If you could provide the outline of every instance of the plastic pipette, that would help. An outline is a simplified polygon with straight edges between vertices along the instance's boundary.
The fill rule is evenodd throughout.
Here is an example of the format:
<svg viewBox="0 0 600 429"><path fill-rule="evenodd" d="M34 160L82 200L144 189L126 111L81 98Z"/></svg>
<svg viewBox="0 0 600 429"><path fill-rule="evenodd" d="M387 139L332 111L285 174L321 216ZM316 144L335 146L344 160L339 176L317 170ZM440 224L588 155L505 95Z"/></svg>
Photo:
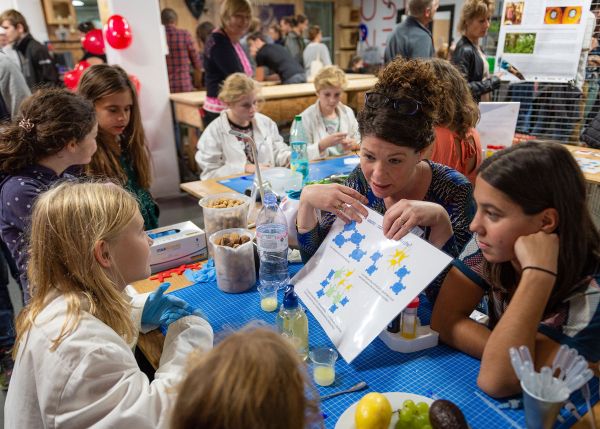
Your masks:
<svg viewBox="0 0 600 429"><path fill-rule="evenodd" d="M591 394L589 385L587 382L583 385L582 389L582 393L586 402L586 405L591 418L590 419L592 425L592 429L596 429L595 418L595 413L593 408L591 405Z"/></svg>

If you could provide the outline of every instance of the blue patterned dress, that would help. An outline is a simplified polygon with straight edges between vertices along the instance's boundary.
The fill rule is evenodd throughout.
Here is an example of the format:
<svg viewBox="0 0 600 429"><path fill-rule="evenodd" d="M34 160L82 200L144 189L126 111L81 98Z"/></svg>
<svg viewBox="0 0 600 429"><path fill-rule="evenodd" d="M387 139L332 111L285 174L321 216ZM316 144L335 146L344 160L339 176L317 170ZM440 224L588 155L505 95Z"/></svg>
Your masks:
<svg viewBox="0 0 600 429"><path fill-rule="evenodd" d="M460 173L446 166L427 160L432 172L431 183L423 200L441 205L448 212L454 233L441 250L456 258L472 236L469 226L475 212L475 207L472 195L473 189L471 183ZM303 261L306 262L317 250L325 238L337 216L329 212L323 212L320 221L312 230L305 233L298 233L298 241ZM382 215L387 211L384 200L375 196L367 182L360 167L358 165L347 179L345 185L357 191L368 198L368 207ZM433 303L436 297L447 270L446 270L431 283L426 292L429 299ZM429 236L430 228L424 228L426 240Z"/></svg>

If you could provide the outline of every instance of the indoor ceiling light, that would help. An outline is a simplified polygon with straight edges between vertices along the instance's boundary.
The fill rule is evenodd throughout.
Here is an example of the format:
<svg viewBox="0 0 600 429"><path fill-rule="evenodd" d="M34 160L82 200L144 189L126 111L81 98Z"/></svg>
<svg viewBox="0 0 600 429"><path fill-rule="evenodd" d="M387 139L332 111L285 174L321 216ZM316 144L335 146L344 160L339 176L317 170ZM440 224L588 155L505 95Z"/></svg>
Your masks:
<svg viewBox="0 0 600 429"><path fill-rule="evenodd" d="M80 0L72 0L72 5L76 7L79 7L84 6L84 2Z"/></svg>

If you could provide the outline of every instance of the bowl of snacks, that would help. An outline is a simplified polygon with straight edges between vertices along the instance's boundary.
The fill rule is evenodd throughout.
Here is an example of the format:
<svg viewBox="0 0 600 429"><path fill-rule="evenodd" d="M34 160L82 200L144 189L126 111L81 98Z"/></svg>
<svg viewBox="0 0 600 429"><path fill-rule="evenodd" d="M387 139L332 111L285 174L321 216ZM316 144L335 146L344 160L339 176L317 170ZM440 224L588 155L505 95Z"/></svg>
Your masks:
<svg viewBox="0 0 600 429"><path fill-rule="evenodd" d="M209 238L212 248L217 280L217 285L219 289L227 293L241 293L253 287L256 283L255 254L253 241L254 235L252 231L242 228L232 228L214 232Z"/></svg>
<svg viewBox="0 0 600 429"><path fill-rule="evenodd" d="M204 228L208 238L215 232L231 228L246 228L250 201L250 197L237 193L222 193L204 197L198 203L202 207L204 220Z"/></svg>

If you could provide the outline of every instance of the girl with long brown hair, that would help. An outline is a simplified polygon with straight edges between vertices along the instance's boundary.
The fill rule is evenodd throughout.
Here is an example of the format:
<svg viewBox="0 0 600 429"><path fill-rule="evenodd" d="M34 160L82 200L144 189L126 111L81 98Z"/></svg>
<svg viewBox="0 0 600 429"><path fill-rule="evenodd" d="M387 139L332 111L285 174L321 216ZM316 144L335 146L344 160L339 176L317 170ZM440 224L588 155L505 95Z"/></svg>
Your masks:
<svg viewBox="0 0 600 429"><path fill-rule="evenodd" d="M435 140L431 147L431 153L429 157L432 161L446 165L465 175L474 185L478 167L482 161L482 151L479 134L475 128L479 117L479 109L472 96L466 81L457 68L447 60L435 58L430 60L437 78L444 89L446 96L445 101L439 106L438 115L438 124L435 128Z"/></svg>
<svg viewBox="0 0 600 429"><path fill-rule="evenodd" d="M565 147L557 143L526 142L499 152L483 162L477 176L474 196L477 203L477 212L470 226L475 235L446 277L433 310L431 325L444 342L482 360L477 384L489 395L499 397L513 395L520 391L519 381L510 365L509 347L529 346L536 369L551 364L561 344L574 348L592 364L600 361L600 236L593 222L587 205L585 180L577 162ZM468 316L486 296L490 322L487 326L472 321Z"/></svg>
<svg viewBox="0 0 600 429"><path fill-rule="evenodd" d="M146 229L152 229L158 227L159 208L149 191L152 179L151 160L145 137L136 90L124 69L116 65L101 64L92 66L85 71L79 83L77 92L94 104L98 121L97 152L86 169L87 175L114 179L135 195L138 200Z"/></svg>
<svg viewBox="0 0 600 429"><path fill-rule="evenodd" d="M34 206L31 222L30 262L28 272L33 292L32 300L18 316L16 323L15 365L6 401L5 428L9 429L54 427L67 428L113 427L150 428L168 428L169 413L174 401L173 387L179 382L190 352L197 348L204 350L212 348L212 330L208 322L197 314L182 300L163 294L169 284L164 284L151 295L126 294L126 285L150 275L149 258L151 241L144 231L143 222L136 199L121 187L112 183L79 183L72 181L58 185L40 196ZM153 382L139 369L132 350L142 327L152 329L166 324L167 332L159 366Z"/></svg>
<svg viewBox="0 0 600 429"><path fill-rule="evenodd" d="M89 163L96 150L97 121L92 103L79 96L62 89L41 89L25 100L21 106L19 114L11 124L4 125L0 132L0 171L3 177L0 186L0 232L2 239L7 245L20 273L20 280L26 303L30 296L27 279L28 242L26 236L33 204L38 195L57 181L72 178L68 171L70 167Z"/></svg>

